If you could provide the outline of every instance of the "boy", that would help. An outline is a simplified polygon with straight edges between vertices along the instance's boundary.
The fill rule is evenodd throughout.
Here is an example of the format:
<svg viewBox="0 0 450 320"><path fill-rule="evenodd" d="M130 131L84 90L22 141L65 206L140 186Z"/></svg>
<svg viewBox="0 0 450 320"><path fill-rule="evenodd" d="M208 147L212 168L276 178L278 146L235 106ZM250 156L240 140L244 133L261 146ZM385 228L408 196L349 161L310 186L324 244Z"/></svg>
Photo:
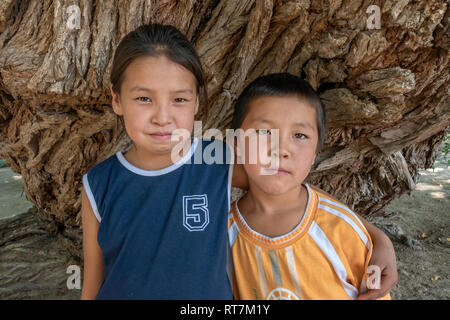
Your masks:
<svg viewBox="0 0 450 320"><path fill-rule="evenodd" d="M373 249L370 236L359 219L347 206L308 186L304 181L325 138L325 114L319 98L307 82L287 73L268 75L257 79L244 90L236 103L233 124L234 129L241 128L244 132L253 128L259 137L278 134L277 143L269 146L267 154L261 154L253 164L248 162L249 146L238 143L238 154L244 152L245 156L244 169L248 177L249 189L243 198L233 204L229 217L229 236L234 266L233 279L234 299L356 299L360 293L366 290L367 267ZM268 165L266 157L277 160L277 168Z"/></svg>

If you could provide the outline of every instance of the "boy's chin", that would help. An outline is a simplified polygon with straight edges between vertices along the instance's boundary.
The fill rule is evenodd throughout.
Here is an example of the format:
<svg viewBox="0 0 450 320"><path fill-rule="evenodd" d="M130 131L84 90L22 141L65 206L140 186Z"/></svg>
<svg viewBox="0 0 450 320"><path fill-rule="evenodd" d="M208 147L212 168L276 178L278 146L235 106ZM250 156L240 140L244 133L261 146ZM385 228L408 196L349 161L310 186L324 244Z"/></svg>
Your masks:
<svg viewBox="0 0 450 320"><path fill-rule="evenodd" d="M299 188L301 185L301 183L295 184L297 183L283 183L279 182L281 183L273 183L261 185L258 187L266 194L272 196L280 196Z"/></svg>

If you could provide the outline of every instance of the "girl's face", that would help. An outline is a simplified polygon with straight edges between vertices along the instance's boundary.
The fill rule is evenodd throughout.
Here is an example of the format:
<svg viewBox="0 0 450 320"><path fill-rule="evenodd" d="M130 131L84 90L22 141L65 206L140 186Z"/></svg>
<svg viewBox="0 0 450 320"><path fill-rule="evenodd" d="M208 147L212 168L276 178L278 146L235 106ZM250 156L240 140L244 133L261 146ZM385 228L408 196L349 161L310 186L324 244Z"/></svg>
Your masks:
<svg viewBox="0 0 450 320"><path fill-rule="evenodd" d="M192 73L180 65L170 60L164 54L157 57L141 57L134 60L126 69L121 87L120 96L111 90L113 98L112 104L114 112L119 115L123 115L126 130L130 138L139 149L155 155L169 155L173 148L179 141L172 138L175 129L183 129L190 133L193 129L194 117L198 110L199 102L195 77Z"/></svg>
<svg viewBox="0 0 450 320"><path fill-rule="evenodd" d="M255 128L258 139L267 139L267 150L262 152L259 145L256 161L249 161L249 152L256 152L241 138L240 145L244 146L245 158L244 168L248 176L250 188L256 188L268 194L275 195L280 195L299 187L306 178L315 159L318 136L315 109L304 100L294 96L279 97L275 96L263 96L250 101L249 110L241 126L244 131ZM278 129L278 139L272 139L271 135L275 134L274 129Z"/></svg>

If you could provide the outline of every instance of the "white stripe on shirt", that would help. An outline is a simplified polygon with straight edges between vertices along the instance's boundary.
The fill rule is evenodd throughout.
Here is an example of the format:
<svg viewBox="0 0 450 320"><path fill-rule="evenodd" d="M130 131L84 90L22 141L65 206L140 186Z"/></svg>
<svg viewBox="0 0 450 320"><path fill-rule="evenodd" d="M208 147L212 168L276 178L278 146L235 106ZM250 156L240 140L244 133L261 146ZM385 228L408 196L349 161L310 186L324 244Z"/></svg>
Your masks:
<svg viewBox="0 0 450 320"><path fill-rule="evenodd" d="M342 219L350 225L359 236L362 241L368 249L370 249L370 245L368 237L366 235L362 229L350 218L346 215L337 210L334 209L325 205L319 203L318 207L321 209Z"/></svg>
<svg viewBox="0 0 450 320"><path fill-rule="evenodd" d="M354 286L347 282L347 273L345 267L339 257L331 243L323 231L315 221L313 221L308 232L311 237L328 259L332 265L342 284L344 289L348 295L352 299L356 299L358 295L358 290Z"/></svg>

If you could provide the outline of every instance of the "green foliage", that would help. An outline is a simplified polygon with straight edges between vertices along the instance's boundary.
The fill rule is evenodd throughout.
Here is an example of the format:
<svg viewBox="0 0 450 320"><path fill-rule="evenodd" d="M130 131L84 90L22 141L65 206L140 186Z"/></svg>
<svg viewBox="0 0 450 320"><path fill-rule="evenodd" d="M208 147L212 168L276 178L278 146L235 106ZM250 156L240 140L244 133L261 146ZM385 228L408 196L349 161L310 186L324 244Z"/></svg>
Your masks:
<svg viewBox="0 0 450 320"><path fill-rule="evenodd" d="M0 159L0 168L6 167L7 166L5 160Z"/></svg>

